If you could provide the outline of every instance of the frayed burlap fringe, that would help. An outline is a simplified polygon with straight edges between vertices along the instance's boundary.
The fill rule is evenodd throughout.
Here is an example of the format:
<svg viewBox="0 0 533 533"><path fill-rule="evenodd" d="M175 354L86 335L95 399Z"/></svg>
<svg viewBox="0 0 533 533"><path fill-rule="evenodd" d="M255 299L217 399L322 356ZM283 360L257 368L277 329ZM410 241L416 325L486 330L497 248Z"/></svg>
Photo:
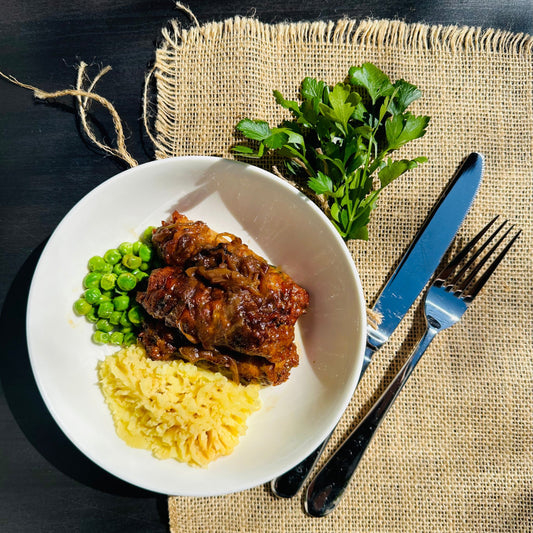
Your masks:
<svg viewBox="0 0 533 533"><path fill-rule="evenodd" d="M380 50L398 50L407 48L411 50L448 52L453 55L460 53L473 55L508 54L523 56L530 54L533 47L533 37L526 34L515 34L508 31L454 26L430 26L422 24L408 24L400 21L386 20L365 20L358 22L354 20L343 19L336 22L330 21L266 24L255 19L237 17L220 22L216 22L184 28L177 20L173 20L162 30L161 43L157 51L155 65L147 78L144 105L144 120L147 131L155 147L156 158L162 158L181 154L178 138L181 117L179 108L180 99L176 97L177 53L216 42L223 46L228 39L265 42L277 45L279 50L303 43L343 48L366 48ZM156 114L150 115L150 95L147 86L153 75L157 79ZM156 133L151 132L151 121Z"/></svg>
<svg viewBox="0 0 533 533"><path fill-rule="evenodd" d="M329 21L265 24L256 19L236 17L224 21L205 24L183 29L179 21L173 20L162 31L164 43L161 49L165 49L165 43L170 48L196 45L209 40L224 40L229 34L234 38L240 35L250 38L256 37L273 43L280 42L289 45L294 42L318 43L345 46L365 46L381 48L411 48L445 50L454 53L460 51L464 51L476 54L483 53L529 54L533 46L533 37L523 33L518 34L498 29L483 29L479 27L457 26L431 26L419 23L406 23L396 20L362 20L342 19L335 22Z"/></svg>

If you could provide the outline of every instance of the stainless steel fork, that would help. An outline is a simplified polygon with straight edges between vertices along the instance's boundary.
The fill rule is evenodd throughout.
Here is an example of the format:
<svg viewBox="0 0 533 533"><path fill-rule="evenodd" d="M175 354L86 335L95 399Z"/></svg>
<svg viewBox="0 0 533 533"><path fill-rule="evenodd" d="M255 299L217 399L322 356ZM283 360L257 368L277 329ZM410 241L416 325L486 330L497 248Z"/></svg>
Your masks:
<svg viewBox="0 0 533 533"><path fill-rule="evenodd" d="M480 256L495 239L507 222L503 222L477 250L476 245L496 221L497 216L475 236L451 261L440 273L433 282L425 296L426 331L407 361L378 400L341 446L313 479L307 491L305 506L306 511L309 515L318 517L327 515L337 506L363 455L383 419L430 343L437 334L458 322L469 306L520 234L520 230L513 236L489 265L489 259L497 250L512 230L512 226L494 243L481 259Z"/></svg>

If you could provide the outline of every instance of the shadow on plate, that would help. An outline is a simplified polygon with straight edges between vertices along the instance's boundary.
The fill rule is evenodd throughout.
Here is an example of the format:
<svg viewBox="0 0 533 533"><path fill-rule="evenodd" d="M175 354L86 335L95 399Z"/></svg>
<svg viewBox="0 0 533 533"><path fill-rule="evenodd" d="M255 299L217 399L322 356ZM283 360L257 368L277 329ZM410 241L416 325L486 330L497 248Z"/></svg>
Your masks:
<svg viewBox="0 0 533 533"><path fill-rule="evenodd" d="M168 523L166 512L166 497L136 487L113 476L92 462L73 445L56 424L41 397L32 373L26 341L26 308L31 280L37 263L45 243L42 243L28 258L18 273L9 290L0 317L0 334L3 341L3 354L0 358L0 375L7 403L17 423L32 446L50 463L67 476L87 486L109 494L139 498L157 498L157 509L163 523Z"/></svg>

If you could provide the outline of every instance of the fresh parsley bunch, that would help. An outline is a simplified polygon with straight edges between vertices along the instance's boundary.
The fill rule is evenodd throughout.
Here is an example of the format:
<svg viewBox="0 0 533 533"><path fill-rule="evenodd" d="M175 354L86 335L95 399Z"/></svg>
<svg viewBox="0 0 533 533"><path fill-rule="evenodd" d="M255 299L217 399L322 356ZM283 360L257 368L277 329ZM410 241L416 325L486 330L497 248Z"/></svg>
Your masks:
<svg viewBox="0 0 533 533"><path fill-rule="evenodd" d="M266 121L246 118L237 123L237 129L247 138L258 142L255 149L248 145L236 145L234 151L245 156L260 158L269 149L282 156L289 171L294 174L305 172L308 176L308 187L327 202L329 218L344 239L368 239L367 225L379 194L388 184L407 171L426 161L425 157L394 160L389 155L408 142L424 135L429 121L428 116L414 116L406 108L422 95L415 86L403 80L392 83L387 75L370 62L350 69L346 80L331 87L326 83L306 76L301 85L301 103L285 99L278 91L274 91L276 102L291 112L294 118L272 129Z"/></svg>

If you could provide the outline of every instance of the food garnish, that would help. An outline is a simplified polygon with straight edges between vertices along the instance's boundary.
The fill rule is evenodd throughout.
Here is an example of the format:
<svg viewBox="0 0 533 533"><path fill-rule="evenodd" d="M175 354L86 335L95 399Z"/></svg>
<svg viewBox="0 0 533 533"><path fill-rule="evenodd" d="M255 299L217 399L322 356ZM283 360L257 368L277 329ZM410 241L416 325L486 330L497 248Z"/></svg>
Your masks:
<svg viewBox="0 0 533 533"><path fill-rule="evenodd" d="M413 85L401 79L393 83L385 73L371 63L350 67L346 80L333 86L307 76L301 83L301 102L286 100L279 91L274 91L276 103L292 112L293 118L271 128L266 121L247 118L240 121L236 127L246 138L252 140L256 146L238 145L233 148L237 154L258 159L270 151L282 157L289 172L297 176L307 175L307 187L324 200L328 217L344 239L368 239L368 226L371 211L375 206L380 192L397 177L426 161L426 157L393 160L390 154L407 143L424 135L430 117L413 115L406 108L421 96L421 92Z"/></svg>

